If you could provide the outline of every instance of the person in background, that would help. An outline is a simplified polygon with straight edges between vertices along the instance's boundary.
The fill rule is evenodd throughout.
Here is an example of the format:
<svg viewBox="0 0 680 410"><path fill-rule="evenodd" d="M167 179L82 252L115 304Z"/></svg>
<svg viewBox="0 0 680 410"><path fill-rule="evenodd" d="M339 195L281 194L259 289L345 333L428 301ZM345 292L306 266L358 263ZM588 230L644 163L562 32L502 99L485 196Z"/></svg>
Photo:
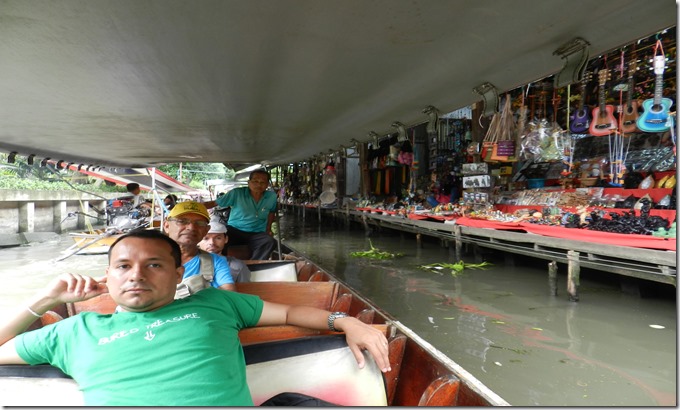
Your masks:
<svg viewBox="0 0 680 410"><path fill-rule="evenodd" d="M128 183L126 186L126 190L133 195L132 199L133 207L143 206L146 207L150 207L150 203L141 195L141 189L139 183Z"/></svg>
<svg viewBox="0 0 680 410"><path fill-rule="evenodd" d="M227 225L231 243L233 245L247 244L252 252L251 259L262 260L269 259L276 243L271 228L277 209L277 196L273 191L267 190L269 183L269 174L263 170L252 171L249 177L248 186L233 189L214 201L209 201L204 203L207 208L218 206L225 208L231 208Z"/></svg>
<svg viewBox="0 0 680 410"><path fill-rule="evenodd" d="M254 404L247 383L244 353L237 332L245 327L288 325L345 332L347 343L361 369L366 365L362 350L367 350L383 373L390 371L387 340L383 332L353 317L309 307L278 304L264 301L257 296L208 288L181 300L174 300L175 290L184 273L179 245L161 232L154 230L137 230L121 236L110 246L105 277L97 278L69 273L58 276L0 324L0 364L51 364L72 377L83 391L85 404L89 406L250 406ZM33 331L24 332L37 317L63 303L83 301L108 292L121 309L116 315L84 312Z"/></svg>
<svg viewBox="0 0 680 410"><path fill-rule="evenodd" d="M168 215L163 227L165 233L179 244L181 251L181 259L184 269L183 283L178 287L178 297L185 297L187 292L192 294L206 287L215 287L225 290L236 290L227 261L223 256L200 251L198 244L205 236L209 229L210 216L204 205L194 201L185 201L176 204Z"/></svg>
<svg viewBox="0 0 680 410"><path fill-rule="evenodd" d="M172 209L176 204L178 200L177 196L173 194L168 194L164 199L163 201L168 210L172 210Z"/></svg>
<svg viewBox="0 0 680 410"><path fill-rule="evenodd" d="M207 252L225 256L228 262L232 277L235 282L250 282L251 274L250 270L244 262L234 257L226 255L223 252L226 244L229 240L227 229L225 225L214 219L210 221L210 229L204 238L199 242L198 247Z"/></svg>

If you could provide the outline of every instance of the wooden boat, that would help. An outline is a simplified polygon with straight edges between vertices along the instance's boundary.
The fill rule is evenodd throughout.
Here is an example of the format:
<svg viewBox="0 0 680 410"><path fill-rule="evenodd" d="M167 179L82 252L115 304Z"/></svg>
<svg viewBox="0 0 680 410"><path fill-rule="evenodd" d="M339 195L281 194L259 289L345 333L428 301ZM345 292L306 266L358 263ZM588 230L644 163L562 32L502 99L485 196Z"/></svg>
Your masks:
<svg viewBox="0 0 680 410"><path fill-rule="evenodd" d="M110 246L122 233L108 229L97 229L90 232L73 232L69 234L74 241L73 245L63 252L69 256L75 254L85 255L88 254L102 254L107 253Z"/></svg>
<svg viewBox="0 0 680 410"><path fill-rule="evenodd" d="M389 342L389 354L392 370L383 376L370 359L367 373L359 371L341 333L306 329L293 326L272 326L243 329L239 334L246 356L249 385L256 405L280 391L295 391L305 393L337 404L357 406L378 405L403 406L485 406L509 404L457 364L398 321L300 254L293 251L286 253L283 261L248 261L248 266L265 265L287 269L294 264L298 281L263 281L237 284L237 291L257 295L267 301L311 306L332 311L343 311L385 332ZM33 405L31 389L39 381L40 395L45 395L46 383L54 383L62 399L70 395L69 404L78 404L82 400L75 384L58 370L47 366L0 366L0 395L14 394L16 404ZM29 328L37 328L85 311L112 313L116 305L107 294L87 301L62 305L47 313ZM335 385L342 385L345 392L340 396L333 394ZM274 381L271 370L274 366L277 374L286 374L281 380ZM320 355L336 355L334 360L319 359ZM260 357L266 351L266 359Z"/></svg>

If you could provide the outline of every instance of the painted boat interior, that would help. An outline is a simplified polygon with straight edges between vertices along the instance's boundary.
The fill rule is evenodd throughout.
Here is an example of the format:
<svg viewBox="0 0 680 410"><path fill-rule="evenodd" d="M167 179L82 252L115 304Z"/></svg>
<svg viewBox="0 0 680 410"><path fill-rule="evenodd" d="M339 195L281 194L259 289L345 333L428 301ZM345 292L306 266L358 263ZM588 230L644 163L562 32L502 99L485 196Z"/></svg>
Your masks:
<svg viewBox="0 0 680 410"><path fill-rule="evenodd" d="M676 3L671 1L599 0L544 1L432 0L319 1L315 0L203 0L199 2L183 0L4 0L0 9L0 101L4 101L0 122L0 150L55 160L103 166L142 167L181 162L222 162L239 170L249 164L286 164L369 140L368 133L393 134L395 120L409 127L428 121L423 109L431 105L444 114L482 100L473 89L488 81L502 93L561 71L566 59L554 52L577 37L588 41L591 58L677 24Z"/></svg>

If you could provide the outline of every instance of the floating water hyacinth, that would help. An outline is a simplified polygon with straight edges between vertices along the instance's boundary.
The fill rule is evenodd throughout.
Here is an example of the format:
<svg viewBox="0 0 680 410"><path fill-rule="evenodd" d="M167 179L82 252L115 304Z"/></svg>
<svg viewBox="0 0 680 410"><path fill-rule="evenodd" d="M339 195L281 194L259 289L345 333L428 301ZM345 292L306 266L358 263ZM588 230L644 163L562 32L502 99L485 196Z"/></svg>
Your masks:
<svg viewBox="0 0 680 410"><path fill-rule="evenodd" d="M445 263L435 263L427 265L421 265L420 268L423 269L428 270L439 273L438 271L444 269L451 269L451 274L455 276L460 273L466 268L475 269L483 269L493 265L493 264L486 261L478 264L466 263L461 260L458 262L453 264Z"/></svg>
<svg viewBox="0 0 680 410"><path fill-rule="evenodd" d="M403 256L403 253L390 253L385 251L381 251L373 246L371 241L369 238L369 242L371 249L367 251L363 251L351 252L350 256L354 257L358 257L378 259L390 259L394 258L398 256Z"/></svg>

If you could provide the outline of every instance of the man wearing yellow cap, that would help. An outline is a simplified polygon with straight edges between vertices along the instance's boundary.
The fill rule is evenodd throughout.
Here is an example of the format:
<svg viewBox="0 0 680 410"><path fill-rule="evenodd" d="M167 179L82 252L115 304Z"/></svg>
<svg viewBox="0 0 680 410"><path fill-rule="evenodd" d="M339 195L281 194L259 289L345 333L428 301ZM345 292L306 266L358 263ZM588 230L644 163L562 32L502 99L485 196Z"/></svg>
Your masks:
<svg viewBox="0 0 680 410"><path fill-rule="evenodd" d="M205 236L209 230L210 215L203 204L192 201L186 201L175 204L164 224L164 230L166 234L180 245L181 253L181 262L185 269L182 282L177 289L177 298L185 297L199 290L210 286L226 290L236 290L228 262L223 256L200 251L198 244Z"/></svg>

